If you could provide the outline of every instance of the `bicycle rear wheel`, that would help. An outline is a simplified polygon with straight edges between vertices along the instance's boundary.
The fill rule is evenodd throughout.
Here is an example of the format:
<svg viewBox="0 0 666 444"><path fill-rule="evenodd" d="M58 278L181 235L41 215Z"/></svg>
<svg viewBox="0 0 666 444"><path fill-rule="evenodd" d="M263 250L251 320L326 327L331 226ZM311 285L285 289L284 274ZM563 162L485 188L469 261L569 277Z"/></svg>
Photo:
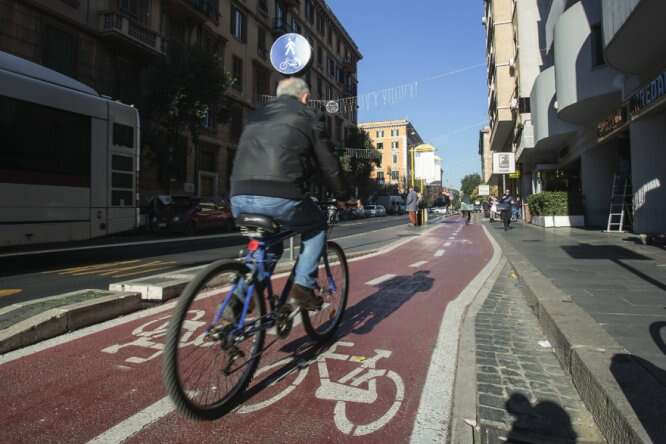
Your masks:
<svg viewBox="0 0 666 444"><path fill-rule="evenodd" d="M343 249L335 242L327 241L326 252L320 260L317 283L319 287L319 292L324 301L322 309L318 311L301 311L304 327L309 336L318 342L322 342L332 337L340 323L347 304L349 279L348 265Z"/></svg>
<svg viewBox="0 0 666 444"><path fill-rule="evenodd" d="M200 273L183 291L169 323L163 359L163 376L167 391L180 413L189 418L200 420L211 420L219 418L235 407L257 368L266 330L261 329L238 340L232 340L231 326L213 325L215 315L227 296L239 282L247 282L251 273L245 265L223 261L212 264ZM254 290L244 325L259 325L265 312L265 304L260 292ZM213 326L213 334L208 332Z"/></svg>

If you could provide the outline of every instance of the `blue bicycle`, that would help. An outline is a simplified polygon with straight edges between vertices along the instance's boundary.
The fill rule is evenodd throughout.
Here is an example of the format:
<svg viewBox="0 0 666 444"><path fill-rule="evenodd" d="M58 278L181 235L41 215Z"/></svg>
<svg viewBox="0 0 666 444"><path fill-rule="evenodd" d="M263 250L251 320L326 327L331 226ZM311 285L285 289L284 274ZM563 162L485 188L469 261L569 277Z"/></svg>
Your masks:
<svg viewBox="0 0 666 444"><path fill-rule="evenodd" d="M218 419L238 405L256 370L263 352L266 332L285 339L292 330L294 317L300 313L303 325L308 335L317 342L324 342L332 337L341 321L347 302L349 280L347 262L343 249L336 243L328 240L320 261L316 291L325 301L320 310L310 312L295 308L288 301L296 264L292 268L279 295L274 292L273 284L279 285L280 276L272 276L278 257L275 252L285 240L297 235L293 232L281 231L278 223L269 217L255 214L242 214L236 221L243 235L249 237L246 255L239 261L224 260L213 263L200 272L183 291L170 321L165 342L163 369L166 388L178 411L188 418L202 420ZM328 232L338 220L338 209L333 205L326 205ZM231 305L237 319L231 322L225 321L224 311Z"/></svg>

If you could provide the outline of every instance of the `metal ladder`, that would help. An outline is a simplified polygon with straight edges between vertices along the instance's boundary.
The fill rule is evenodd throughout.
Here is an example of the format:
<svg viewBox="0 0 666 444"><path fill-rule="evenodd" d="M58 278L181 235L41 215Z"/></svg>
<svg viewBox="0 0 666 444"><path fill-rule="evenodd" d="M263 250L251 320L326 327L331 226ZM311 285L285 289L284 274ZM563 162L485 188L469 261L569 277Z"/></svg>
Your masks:
<svg viewBox="0 0 666 444"><path fill-rule="evenodd" d="M627 199L632 197L631 185L629 177L618 174L614 174L611 192L610 207L607 228L606 232L624 232L625 222L631 223L631 207L627 208L631 201L627 202Z"/></svg>

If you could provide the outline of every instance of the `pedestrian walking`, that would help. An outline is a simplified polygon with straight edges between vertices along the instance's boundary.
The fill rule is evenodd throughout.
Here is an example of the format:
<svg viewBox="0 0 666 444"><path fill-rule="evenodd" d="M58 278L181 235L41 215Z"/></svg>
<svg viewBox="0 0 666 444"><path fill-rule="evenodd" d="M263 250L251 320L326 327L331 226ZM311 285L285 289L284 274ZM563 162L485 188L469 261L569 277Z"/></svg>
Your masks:
<svg viewBox="0 0 666 444"><path fill-rule="evenodd" d="M473 206L470 197L465 193L461 193L461 211L466 224L469 224L471 219L471 214Z"/></svg>
<svg viewBox="0 0 666 444"><path fill-rule="evenodd" d="M498 208L501 212L501 217L504 226L504 230L507 231L510 227L511 218L512 214L513 202L513 198L509 189L505 189L503 197L499 199Z"/></svg>
<svg viewBox="0 0 666 444"><path fill-rule="evenodd" d="M418 196L413 187L410 186L406 201L406 209L408 213L409 220L408 225L411 226L415 226L417 222L417 218L416 213L418 209L418 200L419 202Z"/></svg>

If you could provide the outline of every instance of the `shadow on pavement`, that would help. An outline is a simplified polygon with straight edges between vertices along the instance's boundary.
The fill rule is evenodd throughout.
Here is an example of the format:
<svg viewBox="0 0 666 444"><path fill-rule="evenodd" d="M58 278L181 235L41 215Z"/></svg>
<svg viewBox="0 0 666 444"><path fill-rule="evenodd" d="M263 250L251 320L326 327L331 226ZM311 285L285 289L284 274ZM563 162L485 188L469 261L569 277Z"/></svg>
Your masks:
<svg viewBox="0 0 666 444"><path fill-rule="evenodd" d="M654 443L663 442L666 431L666 387L658 382L666 380L666 371L656 366L650 362L634 355L626 354L615 354L612 359L610 370L645 430Z"/></svg>
<svg viewBox="0 0 666 444"><path fill-rule="evenodd" d="M575 444L577 440L577 435L573 429L570 417L560 405L551 401L542 401L533 406L523 394L513 392L505 405L506 411L515 418L510 431L506 437L507 443L555 442L563 444Z"/></svg>
<svg viewBox="0 0 666 444"><path fill-rule="evenodd" d="M623 260L637 260L648 261L653 259L648 257L634 252L623 247L608 245L593 245L584 243L576 246L563 246L562 248L572 259L597 260L608 260L625 269L638 277L663 291L666 291L666 284L650 276L623 262Z"/></svg>

